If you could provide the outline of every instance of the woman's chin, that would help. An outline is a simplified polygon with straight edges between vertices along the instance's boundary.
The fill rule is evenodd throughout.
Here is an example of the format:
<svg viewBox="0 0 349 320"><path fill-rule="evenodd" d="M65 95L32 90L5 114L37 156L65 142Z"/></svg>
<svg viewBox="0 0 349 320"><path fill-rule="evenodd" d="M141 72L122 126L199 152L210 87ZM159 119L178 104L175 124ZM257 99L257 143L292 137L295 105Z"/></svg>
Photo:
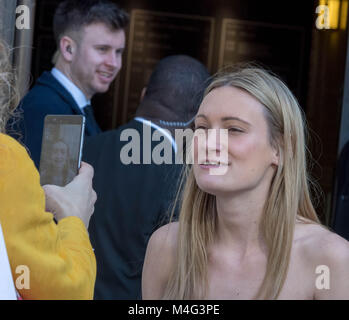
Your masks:
<svg viewBox="0 0 349 320"><path fill-rule="evenodd" d="M209 194L217 196L217 195L221 193L225 193L227 191L221 183L212 181L197 181L197 184L200 189L205 192Z"/></svg>

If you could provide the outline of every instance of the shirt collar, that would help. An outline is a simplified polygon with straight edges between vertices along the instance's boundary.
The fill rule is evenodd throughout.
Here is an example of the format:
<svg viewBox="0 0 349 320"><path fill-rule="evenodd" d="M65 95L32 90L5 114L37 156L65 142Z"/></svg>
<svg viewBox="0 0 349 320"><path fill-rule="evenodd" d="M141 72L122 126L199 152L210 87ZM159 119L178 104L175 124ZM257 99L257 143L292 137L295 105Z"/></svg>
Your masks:
<svg viewBox="0 0 349 320"><path fill-rule="evenodd" d="M138 121L144 124L148 124L149 125L155 129L160 131L163 135L169 139L176 154L177 152L177 146L175 141L171 134L167 131L160 127L154 123L141 117L135 117L134 120Z"/></svg>
<svg viewBox="0 0 349 320"><path fill-rule="evenodd" d="M51 69L51 73L56 79L73 97L73 98L79 107L82 111L83 113L83 108L91 104L91 101L87 99L83 92L65 75L59 70L56 68Z"/></svg>

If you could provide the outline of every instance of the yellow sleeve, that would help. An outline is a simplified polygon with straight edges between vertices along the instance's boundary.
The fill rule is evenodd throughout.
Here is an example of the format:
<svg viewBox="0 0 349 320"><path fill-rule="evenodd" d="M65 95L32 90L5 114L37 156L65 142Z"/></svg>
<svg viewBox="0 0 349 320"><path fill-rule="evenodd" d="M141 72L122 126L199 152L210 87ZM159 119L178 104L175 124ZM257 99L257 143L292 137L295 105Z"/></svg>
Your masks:
<svg viewBox="0 0 349 320"><path fill-rule="evenodd" d="M0 134L0 221L3 231L14 281L24 273L22 272L16 273L16 268L21 265L28 266L30 273L29 282L30 288L18 290L24 299L92 299L96 275L96 262L86 229L82 221L76 217L68 217L55 224L52 214L45 211L45 197L44 192L40 185L39 175L32 161L29 157L26 150L17 142L8 136Z"/></svg>

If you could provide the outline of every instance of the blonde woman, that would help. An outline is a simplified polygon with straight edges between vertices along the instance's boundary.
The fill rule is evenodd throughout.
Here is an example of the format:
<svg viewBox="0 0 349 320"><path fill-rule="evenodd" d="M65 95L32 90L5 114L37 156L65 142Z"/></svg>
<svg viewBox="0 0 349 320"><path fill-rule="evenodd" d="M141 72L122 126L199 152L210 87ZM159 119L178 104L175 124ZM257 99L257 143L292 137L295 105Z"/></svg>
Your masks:
<svg viewBox="0 0 349 320"><path fill-rule="evenodd" d="M18 101L15 88L15 79L9 60L8 48L0 41L0 221L3 231L13 276L15 280L19 275L15 273L18 266L26 266L26 282L18 289L21 296L25 299L92 299L96 275L96 260L88 236L87 229L90 218L93 212L96 195L92 188L93 168L87 164L83 164L77 177L65 187L45 186L45 191L41 188L39 175L25 148L5 133L5 129L7 121ZM54 213L58 224L52 219Z"/></svg>
<svg viewBox="0 0 349 320"><path fill-rule="evenodd" d="M194 164L187 168L179 221L167 225L157 230L149 240L143 271L142 289L144 299L349 299L349 242L321 226L310 199L306 165L304 123L297 101L284 83L274 76L259 68L246 67L216 76L207 89L195 120L195 128L204 130L207 134L207 139L194 145ZM226 144L215 138L219 129L227 129L228 137ZM214 155L221 155L227 152L227 161L214 161ZM225 175L212 175L212 169L224 169Z"/></svg>

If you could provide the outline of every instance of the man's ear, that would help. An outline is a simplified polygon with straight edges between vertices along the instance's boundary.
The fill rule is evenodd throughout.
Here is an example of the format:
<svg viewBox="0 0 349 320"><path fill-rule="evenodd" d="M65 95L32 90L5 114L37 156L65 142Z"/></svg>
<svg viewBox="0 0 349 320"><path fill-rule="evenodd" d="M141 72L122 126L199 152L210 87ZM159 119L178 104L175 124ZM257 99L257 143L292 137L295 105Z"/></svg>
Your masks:
<svg viewBox="0 0 349 320"><path fill-rule="evenodd" d="M74 41L74 40L67 36L65 36L61 38L60 43L60 52L64 59L65 60L69 62L71 62L72 61L75 54L76 49L76 45Z"/></svg>
<svg viewBox="0 0 349 320"><path fill-rule="evenodd" d="M140 98L140 104L142 102L146 93L147 89L147 87L144 87L142 90Z"/></svg>

